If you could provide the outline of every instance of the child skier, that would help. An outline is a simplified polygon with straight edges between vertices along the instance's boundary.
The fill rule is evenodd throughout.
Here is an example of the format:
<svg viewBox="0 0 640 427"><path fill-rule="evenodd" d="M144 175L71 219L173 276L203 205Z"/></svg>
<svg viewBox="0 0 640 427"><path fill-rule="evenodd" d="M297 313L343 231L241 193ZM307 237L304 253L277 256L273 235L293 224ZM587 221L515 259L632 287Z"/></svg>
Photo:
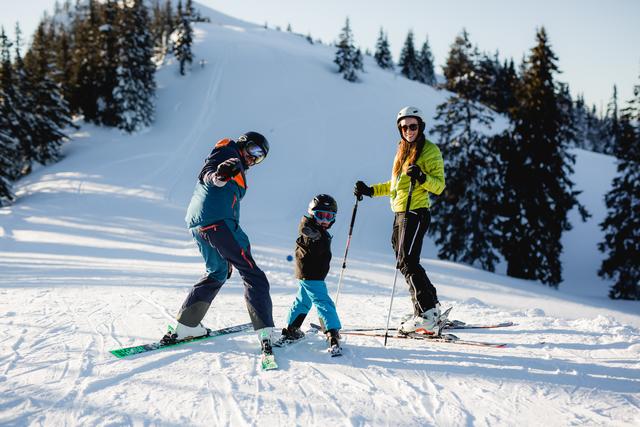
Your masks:
<svg viewBox="0 0 640 427"><path fill-rule="evenodd" d="M282 336L281 340L291 342L301 338L305 335L300 328L313 303L316 308L327 337L330 353L334 356L340 355L341 349L339 341L340 337L339 332L341 325L335 306L328 293L325 280L329 270L332 255L330 246L332 237L327 230L334 224L337 211L337 204L334 198L326 194L321 194L314 197L308 205L308 215L303 216L299 226L299 236L296 241L295 257L296 261L295 271L296 277L299 281L299 291L294 302L289 311L287 320L288 326L282 330Z"/></svg>

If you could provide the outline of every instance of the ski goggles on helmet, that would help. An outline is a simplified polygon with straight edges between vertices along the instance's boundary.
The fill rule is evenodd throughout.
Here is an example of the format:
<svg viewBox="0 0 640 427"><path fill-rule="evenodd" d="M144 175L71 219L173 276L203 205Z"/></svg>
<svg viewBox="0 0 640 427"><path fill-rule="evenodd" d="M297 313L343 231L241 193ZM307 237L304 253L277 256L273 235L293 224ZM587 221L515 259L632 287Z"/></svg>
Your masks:
<svg viewBox="0 0 640 427"><path fill-rule="evenodd" d="M330 222L334 220L336 215L335 212L318 210L314 210L313 213L314 218L319 221Z"/></svg>
<svg viewBox="0 0 640 427"><path fill-rule="evenodd" d="M253 160L254 164L259 164L264 160L266 156L266 152L257 144L251 141L250 141L244 146L245 151Z"/></svg>

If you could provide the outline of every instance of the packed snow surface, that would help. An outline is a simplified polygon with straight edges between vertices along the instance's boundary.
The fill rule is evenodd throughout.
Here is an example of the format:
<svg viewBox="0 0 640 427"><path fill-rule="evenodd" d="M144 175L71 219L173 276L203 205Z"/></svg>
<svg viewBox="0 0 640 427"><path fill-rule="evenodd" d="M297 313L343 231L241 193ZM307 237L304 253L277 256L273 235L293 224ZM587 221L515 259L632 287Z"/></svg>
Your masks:
<svg viewBox="0 0 640 427"><path fill-rule="evenodd" d="M615 172L615 162L608 157L578 151L575 179L583 201L594 215L586 224L574 219L575 229L565 236L565 280L559 290L436 259L434 246L425 243L423 261L445 307L453 306L452 318L474 323L515 322L510 328L456 332L461 338L509 344L501 349L390 339L386 348L380 338L345 336L343 357L329 358L322 335L310 333L304 341L276 352L280 370L263 373L259 367L258 341L253 333L239 333L118 361L108 350L159 340L204 266L182 220L202 161L217 140L257 129L271 140L272 150L265 163L249 171L247 197L243 200L241 223L252 240L254 256L270 280L276 323L280 328L297 290L290 256L298 222L312 196L321 192L333 194L341 205L333 243L334 261L327 283L332 294L336 289L353 201L351 190L356 179L379 183L388 177L397 138L393 115L407 103L422 107L429 118L447 94L378 69L368 57L361 83L348 83L335 74L331 47L309 44L302 36L269 30L206 10L213 23L197 25L196 60L188 77L180 77L171 61L158 71L157 123L148 131L133 136L85 125L75 134L61 162L38 170L18 183L19 201L0 211L0 425L479 425L637 425L640 418L640 309L638 303L607 300L607 284L595 275L601 256L594 247L600 238L597 224L605 214L602 198ZM360 205L338 307L344 327L385 325L395 263L388 244L392 217L386 199L365 200ZM240 278L235 274L221 291L204 321L209 327L219 328L248 321ZM394 325L411 309L406 285L400 279L390 322Z"/></svg>

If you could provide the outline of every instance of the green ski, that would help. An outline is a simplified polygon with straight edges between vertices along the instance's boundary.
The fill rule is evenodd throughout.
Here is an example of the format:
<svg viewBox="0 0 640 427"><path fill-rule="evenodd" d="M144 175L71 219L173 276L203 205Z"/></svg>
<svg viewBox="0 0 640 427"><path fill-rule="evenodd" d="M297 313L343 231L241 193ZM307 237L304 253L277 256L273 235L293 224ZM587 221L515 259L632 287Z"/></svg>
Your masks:
<svg viewBox="0 0 640 427"><path fill-rule="evenodd" d="M245 324L237 325L210 331L208 335L184 340L169 344L164 344L160 342L157 342L130 347L111 350L110 353L120 359L139 354L157 350L161 350L181 345L205 340L219 336L234 333L245 331L252 329L252 323L247 323ZM170 326L169 329L173 329Z"/></svg>
<svg viewBox="0 0 640 427"><path fill-rule="evenodd" d="M262 370L273 370L278 369L278 366L276 362L275 357L273 354L268 354L263 352L262 355L261 360L261 364Z"/></svg>

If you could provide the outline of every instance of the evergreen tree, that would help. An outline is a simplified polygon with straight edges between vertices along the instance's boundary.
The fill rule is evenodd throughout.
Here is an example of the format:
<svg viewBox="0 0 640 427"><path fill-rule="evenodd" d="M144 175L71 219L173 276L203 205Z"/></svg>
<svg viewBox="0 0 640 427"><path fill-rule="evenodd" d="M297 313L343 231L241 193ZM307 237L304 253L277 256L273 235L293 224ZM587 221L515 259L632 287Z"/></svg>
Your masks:
<svg viewBox="0 0 640 427"><path fill-rule="evenodd" d="M30 110L34 119L31 137L31 145L32 160L45 164L58 160L60 147L63 142L67 137L63 130L72 124L68 104L63 98L59 87L54 80L53 76L58 72L55 67L55 58L52 40L48 37L44 21L39 24L34 35L32 44L25 58L25 64L27 64L30 93Z"/></svg>
<svg viewBox="0 0 640 427"><path fill-rule="evenodd" d="M196 14L193 5L192 0L186 0L185 9L185 13L184 13L186 17L189 21L195 21L195 16Z"/></svg>
<svg viewBox="0 0 640 427"><path fill-rule="evenodd" d="M399 62L398 64L400 68L401 74L411 80L418 80L420 75L420 67L414 45L413 36L413 31L410 30L407 35L404 46L401 51Z"/></svg>
<svg viewBox="0 0 640 427"><path fill-rule="evenodd" d="M393 60L391 54L387 36L381 27L379 34L376 44L376 50L374 56L376 63L383 69L393 69L394 67Z"/></svg>
<svg viewBox="0 0 640 427"><path fill-rule="evenodd" d="M588 150L590 150L587 137L588 127L588 111L585 104L583 94L579 94L574 102L573 111L573 120L575 127L575 143L576 147Z"/></svg>
<svg viewBox="0 0 640 427"><path fill-rule="evenodd" d="M620 124L618 106L617 88L614 84L612 97L607 106L606 114L604 119L600 137L601 141L602 152L613 156L616 150L615 147L620 137Z"/></svg>
<svg viewBox="0 0 640 427"><path fill-rule="evenodd" d="M476 93L478 94L478 100L494 110L498 110L499 99L501 95L499 92L502 67L499 61L498 53L496 52L493 57L486 53L477 55L477 63L475 67L476 79L478 85Z"/></svg>
<svg viewBox="0 0 640 427"><path fill-rule="evenodd" d="M562 249L561 238L562 232L572 229L568 219L568 212L577 205L584 220L588 214L575 198L579 192L573 190L573 183L570 179L575 159L567 150L569 141L573 139L570 122L553 76L558 70L556 57L549 46L545 29L541 28L536 34L537 42L523 66L522 80L516 92L517 104L511 115L513 129L511 139L502 152L506 168L504 190L503 256L507 262L507 272L509 276L540 281L555 287L563 280L560 259Z"/></svg>
<svg viewBox="0 0 640 427"><path fill-rule="evenodd" d="M339 36L336 46L337 48L334 62L338 67L338 72L342 74L344 79L351 82L357 81L357 52L353 42L353 38L350 26L349 18L347 18L344 26Z"/></svg>
<svg viewBox="0 0 640 427"><path fill-rule="evenodd" d="M173 47L173 51L180 64L180 74L185 75L185 67L187 63L191 64L193 60L192 46L193 40L193 30L188 16L183 13L181 0L179 0L177 15L177 24L176 29L172 37L174 41Z"/></svg>
<svg viewBox="0 0 640 427"><path fill-rule="evenodd" d="M364 71L363 58L360 48L356 48L355 54L353 62L354 69L360 71Z"/></svg>
<svg viewBox="0 0 640 427"><path fill-rule="evenodd" d="M0 28L0 58L1 62L0 67L0 206L5 206L9 204L14 200L14 196L12 182L19 174L16 165L20 155L19 146L19 142L15 137L13 133L15 126L15 111L13 110L11 94L9 94L4 90L8 89L12 90L12 74L9 49L11 45L4 31L4 28Z"/></svg>
<svg viewBox="0 0 640 427"><path fill-rule="evenodd" d="M163 26L163 41L165 49L164 50L164 55L172 50L171 35L175 29L177 22L177 17L174 17L172 6L172 0L166 0L165 4L165 8Z"/></svg>
<svg viewBox="0 0 640 427"><path fill-rule="evenodd" d="M164 16L164 9L161 7L160 0L153 0L151 8L151 25L150 27L156 55L161 56L163 53L163 38Z"/></svg>
<svg viewBox="0 0 640 427"><path fill-rule="evenodd" d="M63 25L59 25L54 37L54 47L57 73L52 76L59 86L63 98L69 102L72 98L73 94L72 89L72 69L71 46L71 39L66 28Z"/></svg>
<svg viewBox="0 0 640 427"><path fill-rule="evenodd" d="M609 293L611 299L640 299L640 84L634 87L634 97L623 111L619 124L619 137L613 151L617 159L617 175L614 179L612 188L605 198L607 209L607 216L600 226L605 235L604 240L598 246L601 252L606 253L607 257L602 263L598 273L601 277L616 280Z"/></svg>
<svg viewBox="0 0 640 427"><path fill-rule="evenodd" d="M118 36L123 37L117 22L118 8L116 2L112 0L107 0L100 8L100 24L98 35L98 47L101 54L98 59L96 76L94 76L98 89L96 118L96 122L108 126L116 126L118 123L118 117L117 106L113 96L117 81L118 51Z"/></svg>
<svg viewBox="0 0 640 427"><path fill-rule="evenodd" d="M588 146L590 150L597 152L603 153L604 151L602 137L604 133L602 130L603 125L602 121L597 117L595 104L588 113L587 116L587 135Z"/></svg>
<svg viewBox="0 0 640 427"><path fill-rule="evenodd" d="M9 133L10 123L4 113L5 108L4 105L5 96L0 88L0 208L9 205L15 198L13 191L13 180L15 173L14 168L15 162L18 157L18 141Z"/></svg>
<svg viewBox="0 0 640 427"><path fill-rule="evenodd" d="M498 260L500 236L499 219L501 179L502 173L498 151L494 146L496 139L486 135L493 120L488 109L484 106L460 94L454 94L443 104L437 106L436 125L433 130L438 134L442 153L447 162L447 185L443 193L437 200L437 208L432 210L434 218L430 232L436 235L436 242L440 249L438 255L441 258L477 265L486 270L493 271Z"/></svg>
<svg viewBox="0 0 640 427"><path fill-rule="evenodd" d="M35 96L35 90L32 86L33 79L29 75L21 54L21 32L18 24L16 24L15 35L16 35L13 72L6 71L7 79L5 93L9 97L7 106L14 111L8 113L12 125L11 134L19 141L20 155L16 161L20 177L31 173L32 163L37 157L34 140L36 136L36 129L38 120L33 110L33 100ZM11 68L11 61L8 56L6 63Z"/></svg>
<svg viewBox="0 0 640 427"><path fill-rule="evenodd" d="M515 106L515 92L519 82L519 77L516 72L513 58L508 61L505 61L501 68L498 80L496 84L497 85L496 94L497 92L496 111L503 113L509 113Z"/></svg>
<svg viewBox="0 0 640 427"><path fill-rule="evenodd" d="M99 72L101 50L99 44L99 29L100 25L97 0L89 0L85 2L77 2L73 25L73 34L74 42L72 54L73 59L72 78L73 95L70 101L72 111L82 113L86 121L98 123L98 97L100 93L100 87L95 77Z"/></svg>
<svg viewBox="0 0 640 427"><path fill-rule="evenodd" d="M422 47L417 59L418 59L419 76L418 80L422 82L431 86L435 86L437 82L434 69L434 59L429 45L428 36Z"/></svg>
<svg viewBox="0 0 640 427"><path fill-rule="evenodd" d="M447 60L443 70L446 81L445 86L446 89L455 93L464 93L473 100L479 100L479 89L480 85L476 71L476 59L478 55L476 50L472 46L465 28L457 37L451 46Z"/></svg>
<svg viewBox="0 0 640 427"><path fill-rule="evenodd" d="M154 119L155 77L155 66L152 60L153 54L153 42L149 28L149 19L147 11L142 0L135 0L130 7L121 8L120 22L121 34L118 49L117 85L114 90L114 98L117 104L118 118L118 127L128 132L133 132L150 125Z"/></svg>

